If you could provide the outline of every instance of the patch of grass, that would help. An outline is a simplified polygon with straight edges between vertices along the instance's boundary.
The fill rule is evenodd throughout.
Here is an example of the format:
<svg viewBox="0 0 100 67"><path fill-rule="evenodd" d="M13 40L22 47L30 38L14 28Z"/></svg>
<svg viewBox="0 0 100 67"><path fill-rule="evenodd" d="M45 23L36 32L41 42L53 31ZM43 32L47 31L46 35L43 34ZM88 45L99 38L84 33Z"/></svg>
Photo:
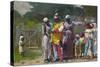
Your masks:
<svg viewBox="0 0 100 67"><path fill-rule="evenodd" d="M26 49L24 55L25 56L21 56L16 49L16 51L14 51L14 60L15 64L16 62L20 62L22 60L33 60L41 56L42 55L40 50L38 49L32 50L34 49Z"/></svg>

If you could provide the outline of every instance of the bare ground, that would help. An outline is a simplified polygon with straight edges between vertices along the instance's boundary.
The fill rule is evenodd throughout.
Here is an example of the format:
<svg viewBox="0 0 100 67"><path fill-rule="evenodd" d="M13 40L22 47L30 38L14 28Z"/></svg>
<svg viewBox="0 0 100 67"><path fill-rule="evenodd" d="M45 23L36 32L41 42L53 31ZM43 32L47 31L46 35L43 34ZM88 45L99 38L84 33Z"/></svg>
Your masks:
<svg viewBox="0 0 100 67"><path fill-rule="evenodd" d="M34 60L22 60L19 62L14 64L15 66L16 67L20 66L33 65L37 65L44 64L42 57L40 57ZM75 63L80 62L84 62L93 61L97 61L97 59L95 58L93 59L70 59L65 63L77 62ZM54 63L52 62L48 64ZM62 63L61 61L60 63ZM59 63L59 62L58 61L58 63Z"/></svg>

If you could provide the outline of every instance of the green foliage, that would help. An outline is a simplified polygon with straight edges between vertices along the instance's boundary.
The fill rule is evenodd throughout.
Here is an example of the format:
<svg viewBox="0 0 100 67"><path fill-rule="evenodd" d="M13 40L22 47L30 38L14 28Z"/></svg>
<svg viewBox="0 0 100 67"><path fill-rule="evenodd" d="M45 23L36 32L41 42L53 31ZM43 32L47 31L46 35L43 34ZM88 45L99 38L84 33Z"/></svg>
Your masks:
<svg viewBox="0 0 100 67"><path fill-rule="evenodd" d="M97 7L95 6L84 6L85 17L86 16L92 16L96 17L97 15Z"/></svg>
<svg viewBox="0 0 100 67"><path fill-rule="evenodd" d="M31 29L36 27L37 25L38 27L38 22L32 21L28 21L27 23L26 21L25 27Z"/></svg>

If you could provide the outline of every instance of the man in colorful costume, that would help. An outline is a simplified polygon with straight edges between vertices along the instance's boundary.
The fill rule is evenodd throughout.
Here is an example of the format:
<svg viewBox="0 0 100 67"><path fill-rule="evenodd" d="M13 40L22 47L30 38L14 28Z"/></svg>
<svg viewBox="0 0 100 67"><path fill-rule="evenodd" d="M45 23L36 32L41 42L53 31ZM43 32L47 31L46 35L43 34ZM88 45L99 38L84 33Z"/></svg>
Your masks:
<svg viewBox="0 0 100 67"><path fill-rule="evenodd" d="M55 62L60 60L61 62L62 60L62 50L61 43L61 39L62 35L61 37L63 29L63 24L60 20L59 22L59 19L57 12L54 17L54 22L52 30L51 39L52 45L54 56L54 60Z"/></svg>

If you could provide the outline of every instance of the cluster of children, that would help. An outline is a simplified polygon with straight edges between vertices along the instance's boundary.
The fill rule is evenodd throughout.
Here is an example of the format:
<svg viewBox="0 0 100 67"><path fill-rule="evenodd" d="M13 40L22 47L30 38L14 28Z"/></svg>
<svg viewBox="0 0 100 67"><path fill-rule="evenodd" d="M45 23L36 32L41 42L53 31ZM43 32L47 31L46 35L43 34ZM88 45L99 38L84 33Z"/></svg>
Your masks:
<svg viewBox="0 0 100 67"><path fill-rule="evenodd" d="M75 41L74 39L75 49L75 56L76 58L81 57L88 57L92 58L97 56L97 37L96 33L97 35L96 27L96 23L87 23L85 26L86 28L84 32L80 34L76 34Z"/></svg>

